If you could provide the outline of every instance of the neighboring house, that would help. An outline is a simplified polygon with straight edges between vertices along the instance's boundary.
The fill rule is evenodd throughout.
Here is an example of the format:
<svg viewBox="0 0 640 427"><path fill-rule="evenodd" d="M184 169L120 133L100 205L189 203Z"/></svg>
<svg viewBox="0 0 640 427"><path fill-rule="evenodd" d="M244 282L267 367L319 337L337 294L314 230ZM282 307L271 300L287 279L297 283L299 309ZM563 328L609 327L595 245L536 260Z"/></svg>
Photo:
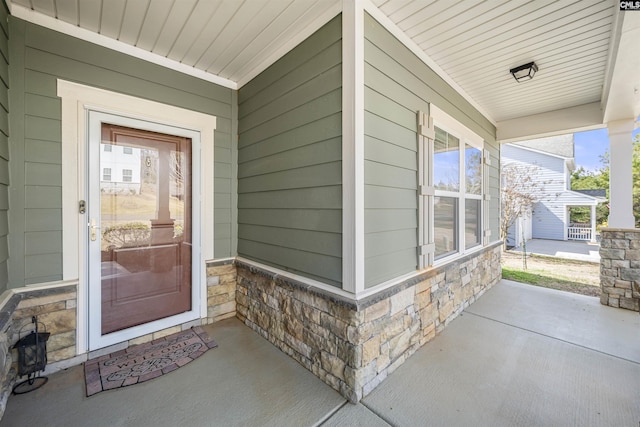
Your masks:
<svg viewBox="0 0 640 427"><path fill-rule="evenodd" d="M536 185L532 187L537 194L537 202L530 213L518 219L509 231L507 246L520 246L523 240L532 238L558 240L581 240L596 241L595 206L607 200L599 193L571 191L571 174L575 169L573 134L507 144L501 145L501 161L503 165L518 163L533 171ZM570 224L570 207L591 207L591 221L589 225Z"/></svg>
<svg viewBox="0 0 640 427"><path fill-rule="evenodd" d="M139 194L141 183L141 149L137 148L108 144L101 144L101 160L109 166L101 167L102 175L100 182L101 191L109 193Z"/></svg>

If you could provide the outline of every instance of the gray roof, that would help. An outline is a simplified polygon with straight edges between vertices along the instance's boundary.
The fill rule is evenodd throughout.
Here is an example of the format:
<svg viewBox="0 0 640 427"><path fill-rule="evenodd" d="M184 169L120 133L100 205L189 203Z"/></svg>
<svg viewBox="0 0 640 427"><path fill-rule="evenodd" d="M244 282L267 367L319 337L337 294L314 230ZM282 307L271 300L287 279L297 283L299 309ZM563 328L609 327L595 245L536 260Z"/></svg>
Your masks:
<svg viewBox="0 0 640 427"><path fill-rule="evenodd" d="M548 153L567 158L574 158L574 145L573 134L569 134L567 135L561 135L550 137L539 138L525 141L516 142L512 145L520 146Z"/></svg>
<svg viewBox="0 0 640 427"><path fill-rule="evenodd" d="M594 197L599 197L606 198L606 189L595 189L591 190L573 190L573 191L587 195Z"/></svg>

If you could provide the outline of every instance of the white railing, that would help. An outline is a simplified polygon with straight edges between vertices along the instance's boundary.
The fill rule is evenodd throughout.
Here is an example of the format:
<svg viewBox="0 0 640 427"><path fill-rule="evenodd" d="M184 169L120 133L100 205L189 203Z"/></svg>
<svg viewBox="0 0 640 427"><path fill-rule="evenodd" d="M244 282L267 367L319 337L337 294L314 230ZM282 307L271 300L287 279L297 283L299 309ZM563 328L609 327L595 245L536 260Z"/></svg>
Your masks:
<svg viewBox="0 0 640 427"><path fill-rule="evenodd" d="M592 230L590 224L573 224L568 227L568 240L586 240L590 241L592 237Z"/></svg>

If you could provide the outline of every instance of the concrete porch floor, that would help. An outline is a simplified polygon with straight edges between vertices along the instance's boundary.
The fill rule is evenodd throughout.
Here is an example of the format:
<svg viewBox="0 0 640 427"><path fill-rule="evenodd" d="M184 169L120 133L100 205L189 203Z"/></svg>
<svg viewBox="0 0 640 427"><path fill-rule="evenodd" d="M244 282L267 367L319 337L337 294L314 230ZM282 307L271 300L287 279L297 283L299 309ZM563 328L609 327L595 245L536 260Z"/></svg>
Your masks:
<svg viewBox="0 0 640 427"><path fill-rule="evenodd" d="M10 398L0 426L301 426L412 426L417 425L450 426L466 425L485 426L636 426L640 421L640 316L634 312L602 306L596 298L502 281L454 320L441 335L418 351L358 405L348 404L340 395L236 319L231 319L205 327L220 345L195 361L174 372L144 383L85 397L83 371L81 366L51 375L48 383L39 390Z"/></svg>

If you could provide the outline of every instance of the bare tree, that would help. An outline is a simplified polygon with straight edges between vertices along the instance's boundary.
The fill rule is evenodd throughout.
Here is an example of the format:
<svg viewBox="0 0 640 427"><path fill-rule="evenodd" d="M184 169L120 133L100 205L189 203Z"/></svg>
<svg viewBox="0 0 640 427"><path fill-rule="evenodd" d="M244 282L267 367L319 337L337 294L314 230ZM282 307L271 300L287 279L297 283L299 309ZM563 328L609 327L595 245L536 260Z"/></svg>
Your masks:
<svg viewBox="0 0 640 427"><path fill-rule="evenodd" d="M506 250L508 232L510 227L521 217L525 218L531 215L533 207L543 194L543 183L535 179L536 175L539 174L539 167L531 165L525 165L518 163L510 163L502 166L501 173L501 206L500 229L500 236L503 241L503 246Z"/></svg>

